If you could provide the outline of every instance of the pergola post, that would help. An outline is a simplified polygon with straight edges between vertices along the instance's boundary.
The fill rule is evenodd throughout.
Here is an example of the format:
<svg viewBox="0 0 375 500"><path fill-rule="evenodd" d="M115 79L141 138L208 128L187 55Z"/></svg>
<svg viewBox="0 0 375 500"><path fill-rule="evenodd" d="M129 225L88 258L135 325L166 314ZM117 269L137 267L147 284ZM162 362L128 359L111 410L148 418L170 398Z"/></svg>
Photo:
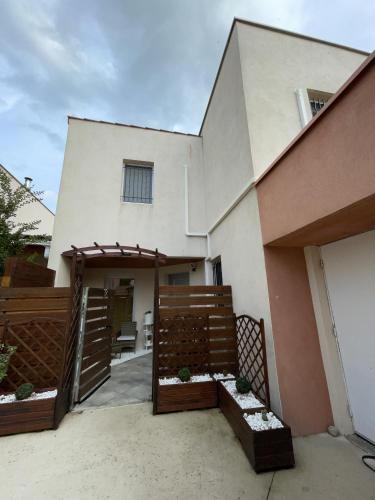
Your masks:
<svg viewBox="0 0 375 500"><path fill-rule="evenodd" d="M158 357L159 335L159 256L157 248L156 250L154 264L154 323L153 346L153 367L152 374L153 372L152 388L153 414L156 414L157 404L157 397L158 375Z"/></svg>

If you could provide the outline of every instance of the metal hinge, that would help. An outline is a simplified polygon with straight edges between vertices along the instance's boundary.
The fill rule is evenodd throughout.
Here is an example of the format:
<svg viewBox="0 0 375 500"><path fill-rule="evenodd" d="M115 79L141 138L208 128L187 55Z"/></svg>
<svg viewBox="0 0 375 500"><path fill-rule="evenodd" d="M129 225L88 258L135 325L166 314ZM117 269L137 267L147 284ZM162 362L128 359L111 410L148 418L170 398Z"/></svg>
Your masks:
<svg viewBox="0 0 375 500"><path fill-rule="evenodd" d="M324 263L323 259L320 259L320 266L323 270L324 268Z"/></svg>

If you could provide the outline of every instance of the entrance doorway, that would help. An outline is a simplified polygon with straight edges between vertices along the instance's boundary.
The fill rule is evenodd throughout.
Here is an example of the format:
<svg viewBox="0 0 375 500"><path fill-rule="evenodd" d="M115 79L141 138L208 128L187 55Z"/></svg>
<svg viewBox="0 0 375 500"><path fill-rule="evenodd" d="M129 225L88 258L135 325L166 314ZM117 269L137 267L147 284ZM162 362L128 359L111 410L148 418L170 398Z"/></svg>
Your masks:
<svg viewBox="0 0 375 500"><path fill-rule="evenodd" d="M375 254L375 231L366 233L323 246L322 251L327 288L332 312L335 333L344 371L348 396L355 432L375 444L375 399L373 395L375 384Z"/></svg>
<svg viewBox="0 0 375 500"><path fill-rule="evenodd" d="M118 282L118 286L113 289L112 310L112 333L114 337L120 335L122 325L132 322L133 316L134 287L134 280L130 279L124 279L120 278L116 280Z"/></svg>

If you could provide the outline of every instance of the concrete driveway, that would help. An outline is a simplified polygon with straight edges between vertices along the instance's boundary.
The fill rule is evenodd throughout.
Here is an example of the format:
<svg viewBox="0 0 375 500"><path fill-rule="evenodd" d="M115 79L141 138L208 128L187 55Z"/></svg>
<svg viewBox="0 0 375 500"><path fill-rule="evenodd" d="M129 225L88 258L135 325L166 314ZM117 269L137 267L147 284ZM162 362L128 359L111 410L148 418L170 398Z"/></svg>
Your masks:
<svg viewBox="0 0 375 500"><path fill-rule="evenodd" d="M322 435L294 440L297 465L296 469L255 475L231 429L218 409L152 416L150 402L113 408L95 409L67 415L58 431L48 431L1 438L0 471L1 497L8 500L66 500L111 499L132 500L145 499L208 500L212 499L229 500L243 499L264 500L317 500L367 500L375 498L375 474L361 464L361 451L344 439Z"/></svg>

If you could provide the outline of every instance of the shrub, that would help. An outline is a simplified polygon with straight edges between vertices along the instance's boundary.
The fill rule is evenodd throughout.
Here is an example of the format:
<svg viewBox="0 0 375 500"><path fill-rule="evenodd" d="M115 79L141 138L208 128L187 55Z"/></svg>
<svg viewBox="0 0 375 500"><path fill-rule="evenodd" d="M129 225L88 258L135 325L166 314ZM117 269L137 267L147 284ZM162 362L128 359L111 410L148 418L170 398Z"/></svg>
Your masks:
<svg viewBox="0 0 375 500"><path fill-rule="evenodd" d="M0 383L3 381L6 376L9 364L10 358L15 351L16 351L17 347L5 344L0 344Z"/></svg>
<svg viewBox="0 0 375 500"><path fill-rule="evenodd" d="M17 400L23 400L31 396L32 393L34 388L34 385L30 383L24 383L18 387L15 393L15 396Z"/></svg>
<svg viewBox="0 0 375 500"><path fill-rule="evenodd" d="M239 393L244 394L250 392L251 388L250 382L244 377L240 377L236 379L236 388L238 392Z"/></svg>
<svg viewBox="0 0 375 500"><path fill-rule="evenodd" d="M262 416L262 420L267 421L268 421L268 419L267 410L265 409L264 408L261 412Z"/></svg>
<svg viewBox="0 0 375 500"><path fill-rule="evenodd" d="M191 376L190 370L186 367L179 370L178 375L179 379L183 382L187 382L190 380Z"/></svg>

